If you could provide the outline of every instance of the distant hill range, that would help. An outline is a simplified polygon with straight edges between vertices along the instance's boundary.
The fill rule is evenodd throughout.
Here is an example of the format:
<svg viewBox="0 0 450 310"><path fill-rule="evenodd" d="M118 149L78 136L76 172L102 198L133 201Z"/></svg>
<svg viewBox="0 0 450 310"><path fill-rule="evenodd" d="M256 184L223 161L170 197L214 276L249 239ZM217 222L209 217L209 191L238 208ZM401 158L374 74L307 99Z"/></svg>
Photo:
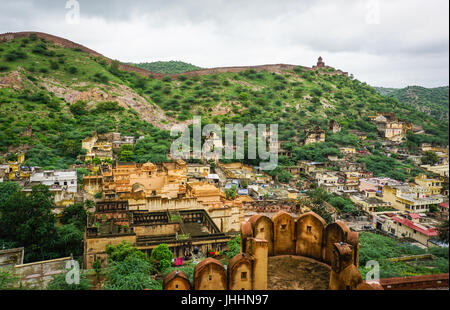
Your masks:
<svg viewBox="0 0 450 310"><path fill-rule="evenodd" d="M407 86L409 87L398 89L394 88L374 87L381 95L397 98L400 102L412 105L420 111L425 113L440 121L446 121L448 124L449 118L449 86L433 88L428 88L417 86Z"/></svg>
<svg viewBox="0 0 450 310"><path fill-rule="evenodd" d="M136 63L138 64L131 63L129 64L152 72L158 73L169 74L175 74L202 69L202 68L191 64L180 61L158 61L154 62Z"/></svg>

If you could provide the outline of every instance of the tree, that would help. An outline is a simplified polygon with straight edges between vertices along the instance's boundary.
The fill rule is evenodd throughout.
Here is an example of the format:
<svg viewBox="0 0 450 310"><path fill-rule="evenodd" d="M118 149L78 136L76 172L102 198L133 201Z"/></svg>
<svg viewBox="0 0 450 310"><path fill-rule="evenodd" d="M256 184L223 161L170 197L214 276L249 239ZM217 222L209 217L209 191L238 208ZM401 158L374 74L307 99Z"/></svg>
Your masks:
<svg viewBox="0 0 450 310"><path fill-rule="evenodd" d="M124 144L126 145L122 145L120 149L119 161L122 162L129 162L133 161L134 154L132 145Z"/></svg>
<svg viewBox="0 0 450 310"><path fill-rule="evenodd" d="M0 239L14 241L15 243L25 247L25 262L43 260L53 258L51 254L55 254L52 250L57 236L55 226L55 216L53 212L54 206L54 198L48 187L44 185L37 185L32 187L32 192L28 195L21 191L13 193L3 204L1 211L0 224Z"/></svg>
<svg viewBox="0 0 450 310"><path fill-rule="evenodd" d="M108 255L108 260L110 261L121 262L125 260L126 258L131 256L136 257L140 259L146 259L146 255L131 244L130 242L122 241L122 242L116 245L107 245L106 248L106 252Z"/></svg>
<svg viewBox="0 0 450 310"><path fill-rule="evenodd" d="M94 157L92 161L93 164L96 165L100 165L101 163L101 159L97 157Z"/></svg>
<svg viewBox="0 0 450 310"><path fill-rule="evenodd" d="M80 275L80 280L79 284L74 283L72 284L68 284L66 280L66 277L67 273L61 273L57 275L53 276L53 278L49 283L47 286L48 291L49 290L90 290L91 286L91 282L87 277L87 276L86 272L81 272Z"/></svg>
<svg viewBox="0 0 450 310"><path fill-rule="evenodd" d="M151 278L151 274L155 273L156 271L152 263L145 259L133 255L127 257L122 261L111 261L106 269L106 279L104 289L109 290L141 290L146 289L161 290L162 286L161 283Z"/></svg>
<svg viewBox="0 0 450 310"><path fill-rule="evenodd" d="M61 214L60 222L65 225L68 224L73 224L79 229L84 231L84 230L86 223L86 217L87 213L85 207L83 203L75 203L74 205L70 205L64 208L64 209Z"/></svg>
<svg viewBox="0 0 450 310"><path fill-rule="evenodd" d="M159 244L156 248L152 250L151 256L152 260L159 262L165 259L166 260L170 262L171 262L174 257L173 253L170 251L167 244Z"/></svg>
<svg viewBox="0 0 450 310"><path fill-rule="evenodd" d="M227 258L231 259L233 257L241 252L241 246L240 241L241 243L241 239L240 235L238 235L228 241L228 246L229 250L226 253Z"/></svg>
<svg viewBox="0 0 450 310"><path fill-rule="evenodd" d="M0 185L0 211L2 206L4 202L6 202L11 195L20 191L21 188L19 184L14 182L8 181L6 182L1 182Z"/></svg>
<svg viewBox="0 0 450 310"><path fill-rule="evenodd" d="M120 62L116 60L112 60L110 65L109 70L111 73L115 75L119 75L120 73L119 66Z"/></svg>
<svg viewBox="0 0 450 310"><path fill-rule="evenodd" d="M94 269L96 273L96 277L97 281L99 280L102 269L102 268L101 264L100 259L97 258L94 262L93 265L93 269Z"/></svg>
<svg viewBox="0 0 450 310"><path fill-rule="evenodd" d="M83 253L84 230L79 229L74 223L70 223L65 225L56 227L56 239L54 242L53 250L55 253L54 257L66 257L72 254L76 257L81 257Z"/></svg>
<svg viewBox="0 0 450 310"><path fill-rule="evenodd" d="M77 116L79 116L87 114L88 112L86 108L87 106L87 102L83 101L77 101L77 102L71 105L69 109L70 109L71 113Z"/></svg>
<svg viewBox="0 0 450 310"><path fill-rule="evenodd" d="M436 153L430 151L426 151L422 157L421 162L425 165L433 165L437 163L439 159Z"/></svg>
<svg viewBox="0 0 450 310"><path fill-rule="evenodd" d="M236 198L237 194L237 190L236 185L234 185L229 189L225 189L225 193L227 201L228 200L234 200Z"/></svg>
<svg viewBox="0 0 450 310"><path fill-rule="evenodd" d="M448 244L449 242L449 220L447 219L440 225L438 229L439 233L439 237L438 235L439 240L443 242Z"/></svg>

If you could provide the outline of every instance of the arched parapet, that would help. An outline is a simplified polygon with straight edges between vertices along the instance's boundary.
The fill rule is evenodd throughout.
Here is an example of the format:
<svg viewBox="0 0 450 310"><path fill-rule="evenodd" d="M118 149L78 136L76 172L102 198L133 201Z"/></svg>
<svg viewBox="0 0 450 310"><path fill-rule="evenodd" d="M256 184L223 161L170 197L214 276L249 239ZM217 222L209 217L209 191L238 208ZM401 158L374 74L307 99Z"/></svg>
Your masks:
<svg viewBox="0 0 450 310"><path fill-rule="evenodd" d="M273 250L274 238L273 223L271 219L264 215L256 214L251 217L248 221L251 225L253 233L253 238L265 240L268 242L268 255L273 257L274 253Z"/></svg>
<svg viewBox="0 0 450 310"><path fill-rule="evenodd" d="M353 248L351 245L344 242L337 242L332 245L332 254L333 256L331 268L329 289L334 290L353 290L363 283L361 275L357 267L353 263Z"/></svg>
<svg viewBox="0 0 450 310"><path fill-rule="evenodd" d="M316 259L320 261L322 260L324 232L326 224L325 220L314 212L309 212L302 215L297 219L296 224L296 228L295 232L296 236L296 255L304 256Z"/></svg>
<svg viewBox="0 0 450 310"><path fill-rule="evenodd" d="M164 277L163 284L163 289L166 290L190 290L191 288L191 284L186 274L181 271L177 270L175 270L170 273Z"/></svg>
<svg viewBox="0 0 450 310"><path fill-rule="evenodd" d="M247 239L252 238L253 236L253 232L251 224L247 221L246 222L242 222L240 226L241 246L241 253L245 253L246 252L247 244Z"/></svg>
<svg viewBox="0 0 450 310"><path fill-rule="evenodd" d="M240 253L235 256L229 261L227 270L228 274L228 290L253 290L252 282L253 274L252 270L252 266L253 260L251 256L244 253Z"/></svg>
<svg viewBox="0 0 450 310"><path fill-rule="evenodd" d="M324 262L332 266L334 262L333 251L333 244L347 241L347 235L350 231L348 227L344 222L340 221L336 221L336 222L328 224L325 229L324 250Z"/></svg>
<svg viewBox="0 0 450 310"><path fill-rule="evenodd" d="M227 277L225 269L221 262L215 259L211 258L206 258L200 262L195 266L194 273L194 290L226 290L228 286L227 283Z"/></svg>
<svg viewBox="0 0 450 310"><path fill-rule="evenodd" d="M274 229L274 255L295 255L295 222L292 216L288 213L283 211L278 211L272 218L273 225Z"/></svg>
<svg viewBox="0 0 450 310"><path fill-rule="evenodd" d="M353 262L356 267L360 266L359 265L359 233L350 231L347 235L347 240L345 241L353 247L353 256L354 260Z"/></svg>

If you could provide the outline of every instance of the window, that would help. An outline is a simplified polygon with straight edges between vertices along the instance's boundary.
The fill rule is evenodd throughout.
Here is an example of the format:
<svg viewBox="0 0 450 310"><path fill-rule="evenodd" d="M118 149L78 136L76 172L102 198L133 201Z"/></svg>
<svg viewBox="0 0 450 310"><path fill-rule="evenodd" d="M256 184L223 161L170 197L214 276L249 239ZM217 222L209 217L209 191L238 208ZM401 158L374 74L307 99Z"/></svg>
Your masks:
<svg viewBox="0 0 450 310"><path fill-rule="evenodd" d="M247 278L247 272L241 272L241 280L246 280Z"/></svg>
<svg viewBox="0 0 450 310"><path fill-rule="evenodd" d="M178 283L177 285L176 283L175 288L179 288Z"/></svg>
<svg viewBox="0 0 450 310"><path fill-rule="evenodd" d="M312 226L307 226L307 233L311 233L312 231Z"/></svg>
<svg viewBox="0 0 450 310"><path fill-rule="evenodd" d="M209 279L211 282L212 278L212 275L209 275Z"/></svg>
<svg viewBox="0 0 450 310"><path fill-rule="evenodd" d="M260 227L260 232L264 232L264 227L262 227L261 229Z"/></svg>
<svg viewBox="0 0 450 310"><path fill-rule="evenodd" d="M281 230L286 230L287 225L286 224L282 224L281 226Z"/></svg>

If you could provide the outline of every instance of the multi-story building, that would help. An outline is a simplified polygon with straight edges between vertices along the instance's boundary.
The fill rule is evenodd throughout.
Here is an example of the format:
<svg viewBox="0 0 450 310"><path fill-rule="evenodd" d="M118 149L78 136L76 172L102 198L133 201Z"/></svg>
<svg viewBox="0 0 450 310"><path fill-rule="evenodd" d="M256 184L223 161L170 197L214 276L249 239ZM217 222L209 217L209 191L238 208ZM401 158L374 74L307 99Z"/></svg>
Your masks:
<svg viewBox="0 0 450 310"><path fill-rule="evenodd" d="M325 130L320 129L319 127L315 127L314 129L308 130L305 131L305 138L304 145L307 145L313 143L325 142L326 135Z"/></svg>
<svg viewBox="0 0 450 310"><path fill-rule="evenodd" d="M420 167L432 173L434 173L446 178L450 177L449 176L449 164L444 164L446 165L421 165Z"/></svg>
<svg viewBox="0 0 450 310"><path fill-rule="evenodd" d="M299 161L296 165L300 168L300 172L302 172L308 175L311 175L312 173L325 171L327 167L326 164L327 163L322 162L306 161Z"/></svg>
<svg viewBox="0 0 450 310"><path fill-rule="evenodd" d="M135 144L135 140L134 136L123 136L119 133L115 132L117 133L112 133L112 146L114 151L118 152L120 149L122 145L133 145Z"/></svg>
<svg viewBox="0 0 450 310"><path fill-rule="evenodd" d="M420 222L420 216L414 216L413 214L407 215L389 215L385 215L377 216L377 220L378 224L377 227L399 238L407 238L412 239L426 246L432 246L429 240L437 237L439 233L435 229L424 224Z"/></svg>
<svg viewBox="0 0 450 310"><path fill-rule="evenodd" d="M194 164L187 164L186 167L186 172L187 178L189 182L197 181L201 181L206 179L210 173L210 165L208 164L198 164L192 163Z"/></svg>
<svg viewBox="0 0 450 310"><path fill-rule="evenodd" d="M430 178L426 175L424 174L420 174L422 175L418 175L415 179L415 183L423 187L428 189L428 191L427 196L438 195L441 193L442 187L443 179Z"/></svg>
<svg viewBox="0 0 450 310"><path fill-rule="evenodd" d="M54 194L55 204L57 207L64 207L71 204L75 203L75 198L77 191L77 174L76 170L45 170L47 171L37 172L33 173L30 177L30 181L25 185L24 190L25 192L29 192L32 190L32 186L35 185L40 184L48 186L50 191ZM58 213L62 210L59 208L55 211Z"/></svg>
<svg viewBox="0 0 450 310"><path fill-rule="evenodd" d="M314 177L316 181L318 186L323 187L327 192L332 193L345 189L343 184L339 182L339 178L336 173L328 172L317 172Z"/></svg>
<svg viewBox="0 0 450 310"><path fill-rule="evenodd" d="M363 194L359 194L361 193L350 195L350 198L355 204L357 206L362 210L370 214L373 213L377 212L378 208L389 208L393 205L389 202L387 202L380 199L370 194L376 192L367 191Z"/></svg>
<svg viewBox="0 0 450 310"><path fill-rule="evenodd" d="M177 259L201 252L205 255L212 251L223 251L226 247L228 241L237 233L223 233L215 223L206 210L202 209L171 210L149 211L143 210L135 211L129 210L128 201L121 201L103 201L97 203L92 217L88 218L84 242L84 268L91 269L96 259L105 267L107 260L106 245L110 244L114 245L124 241L130 242L140 250L150 256L153 249L162 243L166 244Z"/></svg>
<svg viewBox="0 0 450 310"><path fill-rule="evenodd" d="M110 137L106 134L99 134L95 133L92 137L88 137L82 140L82 149L86 149L85 160L90 161L94 159L94 158L98 158L103 161L106 160L113 160L113 144Z"/></svg>
<svg viewBox="0 0 450 310"><path fill-rule="evenodd" d="M393 179L381 177L371 177L373 178L364 179L360 179L359 182L359 190L362 191L372 190L376 192L378 196L382 196L383 187L386 185L401 185L405 183Z"/></svg>
<svg viewBox="0 0 450 310"><path fill-rule="evenodd" d="M359 180L361 176L360 172L356 171L348 171L344 172L338 172L337 174L339 178L338 183L343 186L343 189L347 191L358 190L359 184Z"/></svg>
<svg viewBox="0 0 450 310"><path fill-rule="evenodd" d="M412 131L412 124L405 122L399 121L397 117L392 113L377 113L378 115L370 117L377 127L377 129L385 139L394 142L400 142L405 138L408 131Z"/></svg>
<svg viewBox="0 0 450 310"><path fill-rule="evenodd" d="M388 185L383 186L383 200L391 203L394 208L401 211L406 211L414 213L419 213L428 212L431 205L437 205L442 202L443 202L443 198L439 196L435 196L427 197L426 194L428 191L428 189L420 186L402 185L395 186Z"/></svg>

